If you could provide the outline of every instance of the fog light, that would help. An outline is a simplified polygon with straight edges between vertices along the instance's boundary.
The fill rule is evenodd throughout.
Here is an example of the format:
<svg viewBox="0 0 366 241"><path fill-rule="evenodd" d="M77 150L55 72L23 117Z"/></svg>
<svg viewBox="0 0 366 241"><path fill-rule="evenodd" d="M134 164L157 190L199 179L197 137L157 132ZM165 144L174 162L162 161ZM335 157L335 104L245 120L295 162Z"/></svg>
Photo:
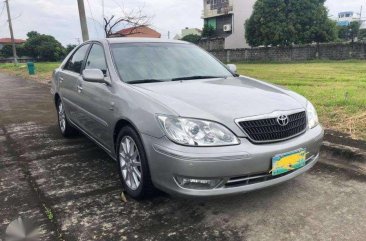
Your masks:
<svg viewBox="0 0 366 241"><path fill-rule="evenodd" d="M194 179L190 178L182 177L177 176L176 179L177 182L181 187L189 189L204 190L208 189L212 189L218 186L222 180L220 179Z"/></svg>

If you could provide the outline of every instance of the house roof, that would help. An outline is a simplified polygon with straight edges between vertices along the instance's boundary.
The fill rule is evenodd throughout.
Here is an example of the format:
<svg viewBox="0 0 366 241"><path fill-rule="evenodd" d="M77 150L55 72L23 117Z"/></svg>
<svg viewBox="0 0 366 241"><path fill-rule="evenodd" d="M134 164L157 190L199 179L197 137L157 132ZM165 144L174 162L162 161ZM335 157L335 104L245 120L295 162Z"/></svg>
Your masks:
<svg viewBox="0 0 366 241"><path fill-rule="evenodd" d="M337 14L354 14L354 12L350 11L346 11L344 12L340 12Z"/></svg>
<svg viewBox="0 0 366 241"><path fill-rule="evenodd" d="M154 30L146 26L142 26L138 27L133 27L120 30L113 34L113 36L118 37L140 37L157 38L161 38L161 34Z"/></svg>
<svg viewBox="0 0 366 241"><path fill-rule="evenodd" d="M12 44L12 42L11 38L0 38L0 44ZM14 39L16 44L21 44L26 42L25 40L19 39Z"/></svg>

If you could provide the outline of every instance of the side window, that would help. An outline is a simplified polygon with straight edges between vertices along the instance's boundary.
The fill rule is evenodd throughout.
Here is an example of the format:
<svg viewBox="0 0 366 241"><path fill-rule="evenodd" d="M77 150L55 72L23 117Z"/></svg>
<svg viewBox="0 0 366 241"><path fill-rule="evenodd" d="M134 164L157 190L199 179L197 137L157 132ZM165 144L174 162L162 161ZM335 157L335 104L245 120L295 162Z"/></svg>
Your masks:
<svg viewBox="0 0 366 241"><path fill-rule="evenodd" d="M77 50L68 61L64 69L78 73L80 73L82 67L84 62L85 56L90 45L89 44L85 44L87 45L84 45Z"/></svg>
<svg viewBox="0 0 366 241"><path fill-rule="evenodd" d="M93 44L88 57L86 63L85 69L100 69L105 74L103 75L107 75L107 68L106 61L104 53L104 50L102 46L98 44Z"/></svg>

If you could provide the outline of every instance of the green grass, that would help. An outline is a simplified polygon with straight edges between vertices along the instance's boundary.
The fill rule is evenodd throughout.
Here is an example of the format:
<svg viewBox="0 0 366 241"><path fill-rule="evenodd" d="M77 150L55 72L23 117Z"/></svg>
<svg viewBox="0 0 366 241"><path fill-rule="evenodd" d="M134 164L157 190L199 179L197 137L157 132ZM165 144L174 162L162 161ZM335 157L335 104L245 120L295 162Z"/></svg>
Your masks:
<svg viewBox="0 0 366 241"><path fill-rule="evenodd" d="M307 97L317 108L322 124L327 128L344 132L349 134L354 138L362 139L366 140L366 61L350 60L352 61L311 61L303 63L238 63L238 73L280 85L285 87ZM36 63L36 76L29 76L27 72L26 64L20 64L16 67L12 64L0 64L0 71L8 72L28 79L32 79L43 82L47 82L51 79L52 71L59 66L60 63Z"/></svg>
<svg viewBox="0 0 366 241"><path fill-rule="evenodd" d="M44 203L43 205L45 213L50 221L52 221L54 218L54 216L51 209L49 209Z"/></svg>
<svg viewBox="0 0 366 241"><path fill-rule="evenodd" d="M28 79L32 79L40 81L46 83L51 80L52 75L52 71L60 65L60 63L58 62L43 62L41 63L35 63L36 70L36 74L32 76L28 75L27 67L26 63L21 63L16 66L12 63L0 64L0 71L8 72L8 73Z"/></svg>
<svg viewBox="0 0 366 241"><path fill-rule="evenodd" d="M237 64L239 73L245 75L263 80L279 85L283 86L300 94L308 98L317 108L322 123L325 127L348 133L354 138L366 139L366 61L353 61L336 61L296 63L287 63L283 64L279 63L241 63Z"/></svg>

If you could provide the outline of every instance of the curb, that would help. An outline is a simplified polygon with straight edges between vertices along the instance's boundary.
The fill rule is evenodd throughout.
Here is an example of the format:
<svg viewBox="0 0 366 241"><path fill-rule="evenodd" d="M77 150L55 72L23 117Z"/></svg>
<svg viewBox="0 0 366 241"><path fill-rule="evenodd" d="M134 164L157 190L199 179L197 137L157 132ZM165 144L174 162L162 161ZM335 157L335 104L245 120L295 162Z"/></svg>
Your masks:
<svg viewBox="0 0 366 241"><path fill-rule="evenodd" d="M348 160L357 161L366 164L366 151L359 148L345 145L332 143L327 141L323 141L322 148L323 151L331 153L333 157L336 157Z"/></svg>
<svg viewBox="0 0 366 241"><path fill-rule="evenodd" d="M324 141L321 148L321 158L319 162L329 167L334 168L341 169L349 173L354 173L351 175L366 176L366 151L362 149L354 147L338 144L333 143L326 141Z"/></svg>

